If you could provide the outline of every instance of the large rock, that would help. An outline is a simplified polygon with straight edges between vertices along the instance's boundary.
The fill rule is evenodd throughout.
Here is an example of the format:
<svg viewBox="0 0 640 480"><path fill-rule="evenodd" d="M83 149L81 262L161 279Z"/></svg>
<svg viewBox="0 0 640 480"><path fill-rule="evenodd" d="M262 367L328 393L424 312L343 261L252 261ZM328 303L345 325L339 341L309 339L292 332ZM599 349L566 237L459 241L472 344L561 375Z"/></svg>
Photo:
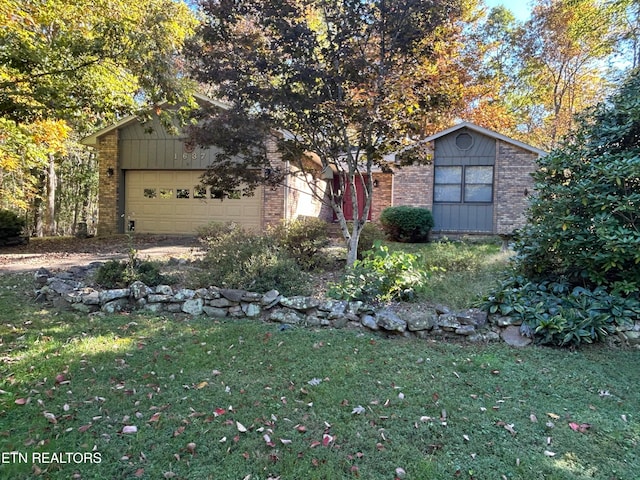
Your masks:
<svg viewBox="0 0 640 480"><path fill-rule="evenodd" d="M270 320L285 324L297 324L305 322L305 316L302 314L296 311L284 309L272 311L269 317Z"/></svg>
<svg viewBox="0 0 640 480"><path fill-rule="evenodd" d="M228 312L226 308L221 308L209 306L203 306L203 311L207 316L217 318L223 318L227 316Z"/></svg>
<svg viewBox="0 0 640 480"><path fill-rule="evenodd" d="M131 296L136 300L144 298L153 293L153 290L141 281L134 281L129 287L131 292Z"/></svg>
<svg viewBox="0 0 640 480"><path fill-rule="evenodd" d="M382 309L376 313L376 322L379 327L385 330L390 331L404 332L407 328L407 323L402 319L394 312L389 309Z"/></svg>
<svg viewBox="0 0 640 480"><path fill-rule="evenodd" d="M232 302L239 303L247 292L245 290L233 289L220 289L219 291L221 295Z"/></svg>
<svg viewBox="0 0 640 480"><path fill-rule="evenodd" d="M260 306L256 303L252 303L242 302L241 304L241 308L245 316L252 318L255 317L259 316L261 314L261 310Z"/></svg>
<svg viewBox="0 0 640 480"><path fill-rule="evenodd" d="M193 299L189 299L184 301L181 308L182 312L192 315L202 315L203 311L204 302L202 298L197 298Z"/></svg>
<svg viewBox="0 0 640 480"><path fill-rule="evenodd" d="M380 327L378 325L374 316L367 314L366 314L362 316L361 320L361 324L365 327L372 330L379 330Z"/></svg>
<svg viewBox="0 0 640 480"><path fill-rule="evenodd" d="M280 301L281 297L280 293L275 289L267 292L263 295L261 299L261 303L265 309L269 309L275 306Z"/></svg>
<svg viewBox="0 0 640 480"><path fill-rule="evenodd" d="M522 335L519 327L514 325L515 326L510 326L504 329L501 334L502 339L510 346L519 347L523 347L528 345L532 343L532 339L528 337Z"/></svg>
<svg viewBox="0 0 640 480"><path fill-rule="evenodd" d="M438 319L438 315L435 309L426 309L419 312L408 312L402 315L406 321L408 330L413 332L417 331L430 330L436 325Z"/></svg>
<svg viewBox="0 0 640 480"><path fill-rule="evenodd" d="M310 297L300 296L294 296L288 298L284 297L280 299L280 304L285 307L290 308L301 311L306 311L315 308L317 308L320 304L319 300Z"/></svg>
<svg viewBox="0 0 640 480"><path fill-rule="evenodd" d="M106 313L114 313L119 312L125 310L129 303L127 298L118 298L111 301L107 302L102 305L101 310Z"/></svg>
<svg viewBox="0 0 640 480"><path fill-rule="evenodd" d="M101 291L99 295L100 303L103 304L116 300L121 299L127 299L130 295L130 288L123 288L121 289L113 289L105 290Z"/></svg>

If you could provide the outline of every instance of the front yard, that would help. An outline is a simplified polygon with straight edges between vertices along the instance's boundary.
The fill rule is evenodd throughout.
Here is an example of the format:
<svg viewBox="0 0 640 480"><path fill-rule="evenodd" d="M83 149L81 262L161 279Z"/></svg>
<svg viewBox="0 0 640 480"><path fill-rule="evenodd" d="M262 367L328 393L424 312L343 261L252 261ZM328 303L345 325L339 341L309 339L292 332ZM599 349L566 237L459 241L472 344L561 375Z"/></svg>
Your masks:
<svg viewBox="0 0 640 480"><path fill-rule="evenodd" d="M86 315L57 311L32 302L32 275L6 275L0 278L0 353L3 359L0 386L0 478L71 478L296 479L377 478L436 479L631 479L640 471L640 377L638 351L591 346L574 351L536 347L515 350L503 344L474 345L382 336L365 331L291 328L249 320L224 320L145 314ZM490 245L484 257L499 259L484 266L465 253L466 260L430 284L432 301L450 304L453 293L462 292L453 307L464 307L490 280L504 260L497 245Z"/></svg>

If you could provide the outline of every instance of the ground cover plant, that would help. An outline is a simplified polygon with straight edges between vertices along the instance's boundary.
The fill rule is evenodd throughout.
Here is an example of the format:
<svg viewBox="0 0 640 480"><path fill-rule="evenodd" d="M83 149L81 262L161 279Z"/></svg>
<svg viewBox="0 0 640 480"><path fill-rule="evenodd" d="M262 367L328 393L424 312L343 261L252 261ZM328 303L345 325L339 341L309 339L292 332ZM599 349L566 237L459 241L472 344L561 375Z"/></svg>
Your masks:
<svg viewBox="0 0 640 480"><path fill-rule="evenodd" d="M0 278L0 356L0 451L28 454L28 462L2 462L0 472L2 478L98 479L133 478L230 479L302 478L307 479L363 478L468 479L630 479L640 471L640 401L638 351L591 346L572 352L541 347L514 350L502 344L471 345L379 336L357 330L283 329L257 321L231 321L129 314L88 316L51 310L31 301L31 275L6 275ZM100 463L30 462L33 452L90 452Z"/></svg>

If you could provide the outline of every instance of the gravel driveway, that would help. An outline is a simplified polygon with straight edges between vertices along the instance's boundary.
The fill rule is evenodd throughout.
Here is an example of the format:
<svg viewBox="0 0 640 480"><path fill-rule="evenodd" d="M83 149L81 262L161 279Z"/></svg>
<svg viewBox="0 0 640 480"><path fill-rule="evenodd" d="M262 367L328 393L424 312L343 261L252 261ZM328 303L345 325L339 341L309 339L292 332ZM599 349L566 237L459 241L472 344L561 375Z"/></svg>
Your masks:
<svg viewBox="0 0 640 480"><path fill-rule="evenodd" d="M135 235L131 240L125 235L98 238L80 239L69 237L43 238L33 238L27 246L6 247L0 248L0 273L17 273L34 271L41 267L56 270L66 269L72 266L86 265L96 261L106 261L112 259L126 259L131 246L137 251L138 259L167 259L171 257L184 258L193 258L204 255L195 237L182 236L148 235Z"/></svg>

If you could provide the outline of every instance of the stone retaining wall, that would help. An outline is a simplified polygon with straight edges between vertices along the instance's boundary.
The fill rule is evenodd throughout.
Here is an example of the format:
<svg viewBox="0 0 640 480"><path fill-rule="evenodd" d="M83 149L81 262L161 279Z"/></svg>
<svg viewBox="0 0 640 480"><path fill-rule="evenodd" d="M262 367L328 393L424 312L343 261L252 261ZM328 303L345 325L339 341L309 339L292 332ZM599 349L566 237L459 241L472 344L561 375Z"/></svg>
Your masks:
<svg viewBox="0 0 640 480"><path fill-rule="evenodd" d="M492 316L490 320L486 313L477 309L456 312L444 307L430 307L402 310L398 304L376 308L359 301L332 300L298 296L284 298L276 289L263 294L243 290L212 287L198 289L174 288L168 285L150 287L139 281L133 283L127 288L98 290L86 284L86 279L91 278L99 263L84 267L78 267L53 275L46 268L36 271L35 278L37 285L36 300L40 302L51 302L55 307L69 309L88 314L98 312L113 313L124 311L140 310L156 313L182 313L194 316L205 315L214 318L251 318L280 323L284 329L294 325L305 326L341 328L350 327L423 338L460 338L472 342L484 342L502 340L514 346L524 346L531 343L532 339L522 334L520 324L509 317ZM626 344L635 345L640 343L640 322L619 331L618 338Z"/></svg>

